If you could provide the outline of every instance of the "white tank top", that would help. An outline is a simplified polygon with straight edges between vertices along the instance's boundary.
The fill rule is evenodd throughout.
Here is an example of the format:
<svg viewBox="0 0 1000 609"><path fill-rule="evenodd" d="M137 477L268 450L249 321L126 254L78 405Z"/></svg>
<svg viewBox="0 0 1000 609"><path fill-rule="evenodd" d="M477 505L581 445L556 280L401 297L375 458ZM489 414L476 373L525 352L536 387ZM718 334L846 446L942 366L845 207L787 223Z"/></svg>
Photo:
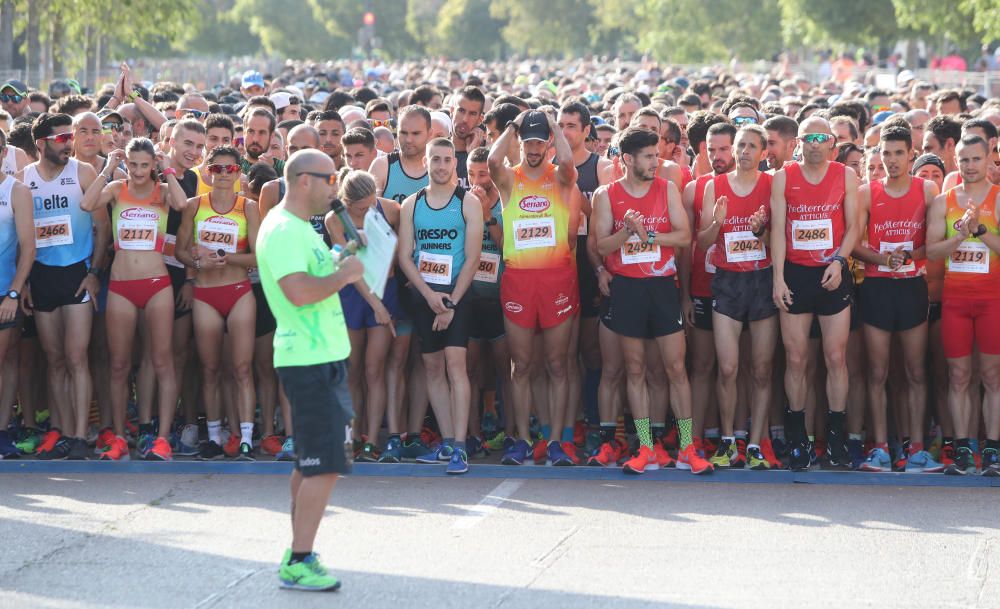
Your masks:
<svg viewBox="0 0 1000 609"><path fill-rule="evenodd" d="M79 161L71 157L60 174L50 181L43 180L37 171L37 164L32 164L24 169L23 181L31 191L34 207L34 222L36 230L36 261L51 266L67 266L89 258L93 252L93 226L91 214L80 209L83 193L78 174Z"/></svg>
<svg viewBox="0 0 1000 609"><path fill-rule="evenodd" d="M17 172L16 147L9 145L6 148L6 152L1 164L0 165L0 171L9 176L14 176Z"/></svg>

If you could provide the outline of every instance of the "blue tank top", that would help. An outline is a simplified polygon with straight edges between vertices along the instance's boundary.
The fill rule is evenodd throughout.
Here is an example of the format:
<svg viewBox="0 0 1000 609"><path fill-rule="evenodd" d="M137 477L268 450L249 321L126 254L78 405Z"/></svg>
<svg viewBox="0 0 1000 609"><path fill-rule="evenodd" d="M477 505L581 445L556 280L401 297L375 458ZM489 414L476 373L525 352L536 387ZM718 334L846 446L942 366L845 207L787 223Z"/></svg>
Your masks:
<svg viewBox="0 0 1000 609"><path fill-rule="evenodd" d="M78 174L79 162L71 157L62 172L51 181L44 181L38 173L36 164L29 165L24 171L24 182L31 190L34 207L34 221L37 247L36 260L48 266L69 266L89 259L93 253L93 223L91 214L80 209L83 193Z"/></svg>
<svg viewBox="0 0 1000 609"><path fill-rule="evenodd" d="M411 177L405 172L401 164L399 151L394 151L387 156L388 165L385 189L382 194L383 198L391 199L399 203L428 185L428 176L426 172L419 177Z"/></svg>
<svg viewBox="0 0 1000 609"><path fill-rule="evenodd" d="M431 208L427 202L426 189L420 189L416 198L413 217L415 244L413 255L413 260L425 282L433 289L439 291L450 291L465 261L465 238L466 226L462 208L465 191L461 187L457 187L446 205L439 209Z"/></svg>
<svg viewBox="0 0 1000 609"><path fill-rule="evenodd" d="M15 219L11 200L13 186L16 182L15 178L5 175L3 180L0 184L0 289L4 295L8 291L16 271L16 259L19 241L16 230Z"/></svg>
<svg viewBox="0 0 1000 609"><path fill-rule="evenodd" d="M480 256L480 263L475 274L471 289L473 294L480 297L498 299L500 282L503 270L502 244L497 244L491 239L489 229L484 223L482 242L482 252ZM502 205L499 198L491 209L492 216L502 227Z"/></svg>

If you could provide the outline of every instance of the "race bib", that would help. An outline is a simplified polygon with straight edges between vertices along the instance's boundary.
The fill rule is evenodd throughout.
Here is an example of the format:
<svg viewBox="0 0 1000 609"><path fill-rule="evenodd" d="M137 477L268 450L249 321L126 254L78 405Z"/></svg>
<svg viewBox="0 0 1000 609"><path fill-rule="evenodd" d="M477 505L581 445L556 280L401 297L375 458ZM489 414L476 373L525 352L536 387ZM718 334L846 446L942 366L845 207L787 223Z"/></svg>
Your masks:
<svg viewBox="0 0 1000 609"><path fill-rule="evenodd" d="M905 251L913 252L913 241L907 241L894 243L882 241L880 244L880 253L886 255L901 247ZM889 266L883 265L879 265L877 270L881 272L889 273L893 272L902 273L915 271L915 265L912 260L895 271Z"/></svg>
<svg viewBox="0 0 1000 609"><path fill-rule="evenodd" d="M637 235L632 235L621 247L621 258L623 264L651 263L660 261L660 246L656 244L649 244L640 240Z"/></svg>
<svg viewBox="0 0 1000 609"><path fill-rule="evenodd" d="M137 219L133 220L119 219L117 227L117 237L119 249L125 250L150 251L155 250L158 227L156 220L147 220Z"/></svg>
<svg viewBox="0 0 1000 609"><path fill-rule="evenodd" d="M168 234L164 234L164 247L163 251L164 261L167 265L179 268L183 268L185 266L177 260L175 256L176 242L176 236Z"/></svg>
<svg viewBox="0 0 1000 609"><path fill-rule="evenodd" d="M547 217L545 218L521 219L513 221L515 249L522 250L546 247L555 247L556 243L555 234L555 218Z"/></svg>
<svg viewBox="0 0 1000 609"><path fill-rule="evenodd" d="M36 233L36 247L40 248L65 245L71 245L73 242L73 238L71 218L69 215L62 215L45 218L36 218L34 222Z"/></svg>
<svg viewBox="0 0 1000 609"><path fill-rule="evenodd" d="M704 266L707 273L713 274L716 272L717 268L711 261L715 250L717 245L713 243L705 252L705 262Z"/></svg>
<svg viewBox="0 0 1000 609"><path fill-rule="evenodd" d="M498 275L501 257L497 254L486 252L482 252L477 270L474 276L474 281L489 283L496 283L498 279Z"/></svg>
<svg viewBox="0 0 1000 609"><path fill-rule="evenodd" d="M764 260L766 258L766 254L764 246L760 239L753 235L752 231L735 231L725 233L726 260L730 263L748 262Z"/></svg>
<svg viewBox="0 0 1000 609"><path fill-rule="evenodd" d="M792 249L808 251L833 249L833 232L831 219L827 219L802 221L798 220L792 220Z"/></svg>
<svg viewBox="0 0 1000 609"><path fill-rule="evenodd" d="M955 251L950 256L949 261L948 270L955 272L987 274L989 270L990 259L988 246L984 243L978 242L963 241Z"/></svg>
<svg viewBox="0 0 1000 609"><path fill-rule="evenodd" d="M422 251L419 255L418 262L418 271L425 282L429 284L442 285L450 285L452 274L452 256L445 254L434 254Z"/></svg>
<svg viewBox="0 0 1000 609"><path fill-rule="evenodd" d="M238 225L208 220L198 222L198 238L199 244L209 249L214 250L221 249L228 253L236 253L239 230Z"/></svg>

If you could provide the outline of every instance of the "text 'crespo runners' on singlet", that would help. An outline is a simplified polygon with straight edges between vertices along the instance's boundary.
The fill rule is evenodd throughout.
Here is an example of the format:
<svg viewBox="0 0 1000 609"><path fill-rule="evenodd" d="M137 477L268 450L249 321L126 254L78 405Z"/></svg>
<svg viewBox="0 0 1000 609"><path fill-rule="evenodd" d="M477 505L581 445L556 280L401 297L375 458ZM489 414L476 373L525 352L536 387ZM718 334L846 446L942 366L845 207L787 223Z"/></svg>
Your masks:
<svg viewBox="0 0 1000 609"><path fill-rule="evenodd" d="M130 194L126 181L122 186L112 209L112 221L114 246L115 250L154 251L163 253L167 226L168 208L162 197L163 192L160 183L156 183L150 195L141 199Z"/></svg>
<svg viewBox="0 0 1000 609"><path fill-rule="evenodd" d="M407 174L402 165L399 151L394 151L387 156L387 170L385 187L382 196L387 199L391 199L401 204L407 198L428 185L428 175L426 171L422 175L414 177Z"/></svg>
<svg viewBox="0 0 1000 609"><path fill-rule="evenodd" d="M513 167L514 181L509 201L504 204L503 219L504 233L503 256L506 267L516 269L553 269L567 267L573 263L568 240L570 202L565 200L566 194L556 175L556 166L550 164L538 179L530 179L524 173L521 165Z"/></svg>
<svg viewBox="0 0 1000 609"><path fill-rule="evenodd" d="M428 203L426 189L420 189L415 199L413 218L415 245L413 253L413 260L422 278L433 291L450 291L465 261L465 236L466 226L463 211L464 189L457 187L445 206L439 209L432 208Z"/></svg>
<svg viewBox="0 0 1000 609"><path fill-rule="evenodd" d="M475 274L471 288L472 293L478 296L486 298L499 298L500 277L503 271L502 249L500 244L495 243L490 235L489 229L484 223L482 245L479 265ZM491 216L502 224L502 206L499 198L491 208Z"/></svg>
<svg viewBox="0 0 1000 609"><path fill-rule="evenodd" d="M786 261L803 266L824 266L830 263L842 244L846 230L844 202L845 198L845 166L836 162L829 162L826 173L819 184L811 184L804 176L801 166L797 163L785 167L786 178L785 189L786 211Z"/></svg>
<svg viewBox="0 0 1000 609"><path fill-rule="evenodd" d="M221 249L228 254L248 252L248 230L245 209L246 198L237 195L233 209L223 214L213 209L211 202L210 195L206 194L198 198L198 208L194 218L195 243L213 251Z"/></svg>
<svg viewBox="0 0 1000 609"><path fill-rule="evenodd" d="M969 236L952 252L946 262L943 296L946 300L950 297L975 300L987 300L1000 299L1000 256L978 238ZM1000 235L1000 227L996 199L1000 190L1000 186L993 186L980 207L979 216L979 223L985 226L988 232ZM948 190L946 197L946 238L954 237L958 232L957 227L967 209L959 205L957 199L957 187Z"/></svg>
<svg viewBox="0 0 1000 609"><path fill-rule="evenodd" d="M48 266L68 266L90 258L93 252L93 224L91 214L79 208L84 196L78 174L79 162L71 157L60 174L50 181L43 180L37 170L37 165L30 165L24 169L24 182L31 191L34 208L34 222L36 238L36 260Z"/></svg>
<svg viewBox="0 0 1000 609"><path fill-rule="evenodd" d="M924 189L925 181L918 177L912 177L909 190L902 197L893 197L885 191L885 182L881 180L870 183L870 207L867 231L868 246L884 256L900 248L910 253L924 246L926 237L926 206ZM884 277L905 278L925 274L925 260L910 260L896 271L883 264L879 265L865 264L865 276L870 277Z"/></svg>
<svg viewBox="0 0 1000 609"><path fill-rule="evenodd" d="M3 180L0 184L0 290L7 292L16 272L16 260L19 242L17 233L12 200L12 189L17 180L13 177L4 175Z"/></svg>
<svg viewBox="0 0 1000 609"><path fill-rule="evenodd" d="M761 173L753 190L746 196L739 196L732 190L728 173L715 176L713 185L715 198L727 197L726 217L716 239L712 253L712 263L715 267L734 272L744 272L765 269L771 266L771 255L765 243L753 234L750 225L750 219L763 205L765 209L765 222L770 215L771 176L765 173Z"/></svg>
<svg viewBox="0 0 1000 609"><path fill-rule="evenodd" d="M644 226L647 231L652 230L659 234L668 233L672 231L668 207L668 181L656 176L652 181L646 194L637 198L630 195L619 180L610 185L608 192L613 220L613 232L619 232L624 226L624 216L630 209L639 212L644 218ZM638 235L632 235L619 249L609 254L604 260L609 273L634 278L661 277L673 276L676 272L676 266L674 248L643 242Z"/></svg>

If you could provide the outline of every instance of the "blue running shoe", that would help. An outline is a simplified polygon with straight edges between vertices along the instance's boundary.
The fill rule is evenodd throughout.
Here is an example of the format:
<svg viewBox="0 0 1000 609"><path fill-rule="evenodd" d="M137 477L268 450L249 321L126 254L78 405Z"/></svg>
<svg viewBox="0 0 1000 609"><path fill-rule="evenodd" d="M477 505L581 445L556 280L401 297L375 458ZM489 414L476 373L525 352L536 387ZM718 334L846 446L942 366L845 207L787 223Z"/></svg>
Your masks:
<svg viewBox="0 0 1000 609"><path fill-rule="evenodd" d="M0 459L5 459L20 458L20 452L9 433L5 430L0 430Z"/></svg>
<svg viewBox="0 0 1000 609"><path fill-rule="evenodd" d="M436 464L442 462L446 462L450 461L454 450L452 446L443 444L432 452L417 457L416 462L424 464Z"/></svg>
<svg viewBox="0 0 1000 609"><path fill-rule="evenodd" d="M789 459L789 469L792 471L808 471L814 454L810 443L796 443L790 444Z"/></svg>
<svg viewBox="0 0 1000 609"><path fill-rule="evenodd" d="M464 450L460 449L453 450L445 473L452 475L463 474L468 471L468 456Z"/></svg>
<svg viewBox="0 0 1000 609"><path fill-rule="evenodd" d="M877 447L870 450L866 459L860 466L860 471L875 472L891 471L892 464L891 459L887 451Z"/></svg>
<svg viewBox="0 0 1000 609"><path fill-rule="evenodd" d="M981 454L981 475L988 477L1000 477L1000 453L994 448L984 448Z"/></svg>
<svg viewBox="0 0 1000 609"><path fill-rule="evenodd" d="M921 450L909 456L906 462L905 472L932 473L936 473L943 472L945 468L943 464L934 460L929 452L925 450Z"/></svg>
<svg viewBox="0 0 1000 609"><path fill-rule="evenodd" d="M414 461L431 450L420 438L418 434L415 439L410 439L408 438L403 441L401 451L401 459L405 461Z"/></svg>
<svg viewBox="0 0 1000 609"><path fill-rule="evenodd" d="M558 442L553 442L548 443L547 454L549 463L553 466L570 466L574 465L573 460L567 455Z"/></svg>
<svg viewBox="0 0 1000 609"><path fill-rule="evenodd" d="M502 465L522 465L528 458L532 451L531 445L526 440L516 440L505 452L501 460Z"/></svg>
<svg viewBox="0 0 1000 609"><path fill-rule="evenodd" d="M850 439L846 442L851 463L851 470L858 470L865 459L863 447L863 442L859 440Z"/></svg>
<svg viewBox="0 0 1000 609"><path fill-rule="evenodd" d="M391 437L388 441L386 447L379 458L379 462L382 463L397 464L401 462L402 456L402 440L398 437Z"/></svg>
<svg viewBox="0 0 1000 609"><path fill-rule="evenodd" d="M281 461L295 461L297 458L295 452L295 444L292 436L287 437L282 445L281 449L276 456L276 460Z"/></svg>
<svg viewBox="0 0 1000 609"><path fill-rule="evenodd" d="M140 459L145 459L146 455L151 449L156 438L155 434L147 433L139 434L136 444L136 449L139 455Z"/></svg>

